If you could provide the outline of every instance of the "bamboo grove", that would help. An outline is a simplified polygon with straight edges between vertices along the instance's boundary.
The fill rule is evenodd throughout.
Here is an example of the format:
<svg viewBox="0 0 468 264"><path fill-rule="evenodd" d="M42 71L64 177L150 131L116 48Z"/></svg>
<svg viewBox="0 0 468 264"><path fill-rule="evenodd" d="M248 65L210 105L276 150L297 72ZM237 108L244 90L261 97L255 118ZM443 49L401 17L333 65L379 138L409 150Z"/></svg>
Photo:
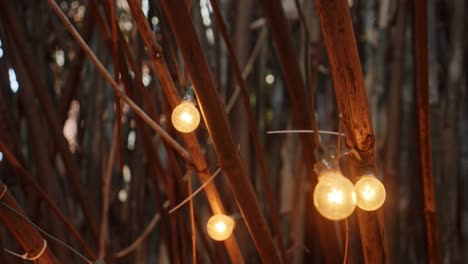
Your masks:
<svg viewBox="0 0 468 264"><path fill-rule="evenodd" d="M378 0L236 0L60 0L16 1L0 0L0 263L362 263L463 263L468 257L467 201L468 145L463 135L468 131L467 88L464 28L467 6L464 0Z"/></svg>

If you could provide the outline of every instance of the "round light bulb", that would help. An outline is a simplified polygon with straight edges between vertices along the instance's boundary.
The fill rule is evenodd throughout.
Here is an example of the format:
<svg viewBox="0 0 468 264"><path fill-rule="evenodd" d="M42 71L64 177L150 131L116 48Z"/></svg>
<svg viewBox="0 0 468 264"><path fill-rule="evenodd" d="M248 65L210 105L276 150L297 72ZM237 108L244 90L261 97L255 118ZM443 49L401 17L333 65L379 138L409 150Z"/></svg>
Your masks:
<svg viewBox="0 0 468 264"><path fill-rule="evenodd" d="M192 102L186 101L182 101L178 106L174 108L171 118L174 128L183 133L188 133L194 131L198 126L200 122L200 115L198 110Z"/></svg>
<svg viewBox="0 0 468 264"><path fill-rule="evenodd" d="M207 231L210 237L215 240L219 241L223 241L227 239L232 233L235 225L235 222L233 218L229 216L222 214L217 214L210 217L210 218L207 223Z"/></svg>
<svg viewBox="0 0 468 264"><path fill-rule="evenodd" d="M354 190L356 194L356 203L358 207L364 210L368 211L372 211L377 209L381 207L385 201L386 195L386 191L384 185L375 177L370 175L366 175L359 178L354 187Z"/></svg>
<svg viewBox="0 0 468 264"><path fill-rule="evenodd" d="M356 204L356 199L352 182L341 174L338 170L329 170L322 172L319 176L318 183L315 187L313 197L315 206L321 215L330 220L341 220L347 218L354 211Z"/></svg>

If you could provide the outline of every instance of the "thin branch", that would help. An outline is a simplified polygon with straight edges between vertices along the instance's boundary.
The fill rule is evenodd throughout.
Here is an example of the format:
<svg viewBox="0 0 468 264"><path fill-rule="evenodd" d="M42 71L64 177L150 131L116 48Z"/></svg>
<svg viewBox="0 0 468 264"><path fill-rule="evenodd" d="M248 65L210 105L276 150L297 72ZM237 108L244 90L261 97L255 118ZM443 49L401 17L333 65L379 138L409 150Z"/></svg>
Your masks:
<svg viewBox="0 0 468 264"><path fill-rule="evenodd" d="M115 0L109 0L109 10L110 8L109 23L111 24L112 34L112 55L114 63L114 80L119 83L120 77L119 79L120 74L119 59L119 38L117 28L118 27L115 12ZM122 108L121 101L119 97L115 97L116 120L117 120L116 126L117 132L118 155L119 165L120 170L123 174L124 161L123 160L122 123L121 125L122 115Z"/></svg>
<svg viewBox="0 0 468 264"><path fill-rule="evenodd" d="M192 248L192 263L196 264L197 260L196 247L196 234L195 221L194 202L191 198L189 202L190 206L190 216L191 228ZM192 175L191 170L188 170L186 174L188 181L187 183L188 187L188 192L189 196L192 196Z"/></svg>
<svg viewBox="0 0 468 264"><path fill-rule="evenodd" d="M265 41L268 34L268 28L266 27L262 27L261 32L252 51L246 64L242 72L242 77L245 81L249 75L252 71L253 67L253 65L261 51ZM236 88L226 104L226 112L229 114L234 106L240 94L240 89L239 85L236 85Z"/></svg>
<svg viewBox="0 0 468 264"><path fill-rule="evenodd" d="M117 128L119 121L117 120L115 121L113 137L110 148L107 163L107 167L102 179L102 207L101 220L100 233L99 246L98 259L103 260L106 256L108 236L108 219L110 191L111 185L112 174L114 163L115 158L116 146L118 139L118 135Z"/></svg>
<svg viewBox="0 0 468 264"><path fill-rule="evenodd" d="M299 0L295 0L296 9L297 9L301 23L302 24L305 37L304 44L304 65L305 85L306 89L309 89L311 84L310 67L309 47L310 43L310 32L301 6ZM312 127L314 131L318 131L318 123L316 118L315 109L315 98L312 98L311 103L311 108L313 112L311 116L312 118ZM320 146L321 144L318 133L314 133L315 145Z"/></svg>
<svg viewBox="0 0 468 264"><path fill-rule="evenodd" d="M149 236L156 225L159 221L161 217L161 212L156 212L145 229L142 234L140 234L134 242L127 247L119 251L113 255L116 258L121 258L127 255L136 249L137 249L140 244ZM167 209L170 203L166 201L163 206L164 209Z"/></svg>

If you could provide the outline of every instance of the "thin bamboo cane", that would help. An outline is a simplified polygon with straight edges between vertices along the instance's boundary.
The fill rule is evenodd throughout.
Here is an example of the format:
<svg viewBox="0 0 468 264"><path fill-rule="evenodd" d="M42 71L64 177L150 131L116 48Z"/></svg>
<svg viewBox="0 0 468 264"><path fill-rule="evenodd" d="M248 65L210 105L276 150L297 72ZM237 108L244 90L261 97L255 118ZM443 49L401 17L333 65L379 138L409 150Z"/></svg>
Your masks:
<svg viewBox="0 0 468 264"><path fill-rule="evenodd" d="M434 179L432 169L432 156L431 133L430 119L429 98L429 82L428 47L427 0L414 0L414 27L413 31L414 35L414 56L417 105L418 110L417 112L419 135L419 149L421 174L424 198L424 216L426 228L428 263L441 263L439 239L439 233L437 221L434 186Z"/></svg>

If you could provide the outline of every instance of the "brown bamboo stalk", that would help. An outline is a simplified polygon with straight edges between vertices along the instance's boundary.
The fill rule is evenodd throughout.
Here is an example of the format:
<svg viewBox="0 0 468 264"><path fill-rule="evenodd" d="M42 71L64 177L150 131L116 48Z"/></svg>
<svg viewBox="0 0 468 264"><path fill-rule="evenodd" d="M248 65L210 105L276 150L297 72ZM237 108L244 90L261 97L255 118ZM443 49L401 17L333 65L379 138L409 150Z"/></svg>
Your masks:
<svg viewBox="0 0 468 264"><path fill-rule="evenodd" d="M306 87L303 79L293 46L290 35L288 35L287 21L280 0L263 0L263 5L266 17L269 23L276 50L280 60L288 93L291 103L295 125L299 129L312 129L317 130L317 124L315 116L315 108L311 107L307 99L306 88L310 90L310 87ZM340 252L339 245L336 236L329 235L335 233L335 229L333 223L319 216L315 216L317 226L316 230L312 225L305 225L304 228L305 233L304 238L306 246L312 248L316 242L316 233L318 230L321 250L327 263L334 263L339 261L340 256L335 252ZM317 135L312 136L305 134L299 134L302 145L302 152L304 156L304 161L308 164L315 164L314 149L321 148ZM306 223L312 222L314 215L313 208L308 208L304 218ZM310 177L311 171L307 181L307 185L314 186L317 182L316 177ZM312 198L312 190L305 192L305 199L309 202ZM312 114L307 110L312 109Z"/></svg>
<svg viewBox="0 0 468 264"><path fill-rule="evenodd" d="M115 158L116 146L118 139L118 135L117 128L119 122L116 119L115 123L113 136L112 141L110 148L107 162L107 166L104 174L102 178L102 207L101 216L100 235L99 244L98 259L103 260L105 259L107 251L108 231L108 225L110 201L110 192L112 176L113 169L114 163Z"/></svg>
<svg viewBox="0 0 468 264"><path fill-rule="evenodd" d="M161 3L170 24L183 57L190 77L195 88L195 92L210 136L217 154L219 164L224 171L238 205L260 256L264 263L282 263L279 256L267 227L265 219L261 212L252 187L245 173L244 165L229 128L227 117L213 82L207 63L205 59L189 13L185 5L184 1L164 0Z"/></svg>
<svg viewBox="0 0 468 264"><path fill-rule="evenodd" d="M219 7L217 0L210 0L214 12L216 24L224 40L227 50L228 56L231 61L234 74L237 84L239 87L242 100L247 117L248 130L252 139L259 165L262 185L262 188L265 194L268 208L270 212L273 232L276 237L276 242L280 251L283 261L286 261L286 251L283 242L280 225L280 217L276 206L271 187L266 164L265 155L258 136L258 130L251 107L247 85L242 76L239 63L235 55L234 48Z"/></svg>
<svg viewBox="0 0 468 264"><path fill-rule="evenodd" d="M357 152L358 158L351 160L351 166L364 169L366 166L375 171L374 138L363 77L353 30L348 3L346 0L329 1L325 0L316 0L317 9L320 15L322 30L327 49L339 111L343 116L343 126L346 137L346 145ZM387 243L381 208L375 212L365 212L358 209L358 217L364 258L367 263L388 263L389 259ZM357 168L352 175L352 180L355 181L359 175Z"/></svg>
<svg viewBox="0 0 468 264"><path fill-rule="evenodd" d="M194 204L193 199L190 199L189 203L190 211L191 232L192 252L192 263L195 264L197 263L197 256L196 249L197 251L196 242L196 238L195 217ZM187 179L188 179L187 183L188 189L188 195L192 197L192 174L191 170L188 170L186 174Z"/></svg>
<svg viewBox="0 0 468 264"><path fill-rule="evenodd" d="M94 238L98 238L97 222L90 203L86 198L85 189L81 182L78 167L74 161L65 138L59 125L58 117L53 105L52 100L43 82L42 82L38 71L28 59L31 58L23 30L19 27L20 23L11 5L13 3L9 1L1 1L0 6L3 13L11 31L15 44L20 52L20 56L24 64L19 64L27 69L18 69L18 71L23 73L25 78L29 78L35 91L35 94L44 110L46 119L51 129L50 130L63 160L64 164L68 171L68 177L71 183L71 187L74 191L78 201L81 207ZM25 89L32 88L26 86Z"/></svg>
<svg viewBox="0 0 468 264"><path fill-rule="evenodd" d="M6 227L15 239L28 254L28 257L35 257L42 249L44 245L44 240L38 231L26 221L7 209L2 205L0 205L0 218L4 223ZM45 252L36 260L32 262L36 264L42 263L43 264L58 264L59 262L49 248L46 248ZM6 192L0 202L5 204L22 214L26 215L9 191ZM7 187L0 179L0 195Z"/></svg>
<svg viewBox="0 0 468 264"><path fill-rule="evenodd" d="M129 0L128 3L141 36L147 48L152 64L155 69L169 105L173 109L181 102L175 85L171 77L164 60L162 58L162 51L158 44L150 27L137 2L133 0ZM184 133L182 136L187 147L191 152L196 173L201 181L204 182L211 178L211 174L207 166L207 163L198 141L194 133ZM217 189L215 184L212 182L206 186L204 190L207 196L211 209L215 214L220 213L226 213ZM244 261L238 244L234 235L225 241L225 243L232 261L236 263L243 263Z"/></svg>
<svg viewBox="0 0 468 264"><path fill-rule="evenodd" d="M39 197L45 201L47 205L51 208L53 213L61 220L77 241L88 256L90 258L94 259L95 255L81 236L79 232L75 228L72 224L55 203L43 189L34 181L32 177L20 163L2 140L7 140L3 138L0 142L0 150L11 165L15 171L18 176L24 180L27 184L31 185L33 190L37 193Z"/></svg>
<svg viewBox="0 0 468 264"><path fill-rule="evenodd" d="M440 263L441 259L440 257L439 234L437 222L434 187L434 179L432 171L432 156L431 133L430 119L429 98L429 77L428 54L427 8L427 0L414 0L414 27L413 31L414 35L414 51L415 75L418 111L417 112L419 135L419 144L420 164L424 198L424 214L426 229L428 263Z"/></svg>
<svg viewBox="0 0 468 264"><path fill-rule="evenodd" d="M387 133L385 141L384 181L383 182L385 186L388 199L385 202L384 212L387 220L386 225L388 232L389 252L394 261L398 262L398 246L400 242L400 236L398 231L399 221L399 217L393 217L400 214L399 205L399 166L400 151L401 113L401 103L403 68L404 57L403 57L407 10L407 5L406 0L399 0L397 19L395 27L395 32L393 36L393 52L391 66L391 77L389 87L388 103L386 107L387 115L387 127L392 129L387 129Z"/></svg>
<svg viewBox="0 0 468 264"><path fill-rule="evenodd" d="M119 67L119 38L117 29L118 25L117 24L118 22L116 18L115 11L115 0L109 0L109 23L111 24L112 36L112 55L114 63L114 77L115 81L119 83L120 68ZM122 118L122 109L121 100L116 95L115 99L115 103L117 126L116 128L117 130L118 158L120 171L122 172L124 164L123 157L122 126L121 122Z"/></svg>
<svg viewBox="0 0 468 264"><path fill-rule="evenodd" d="M95 65L106 81L108 81L116 94L118 96L126 103L132 111L141 118L156 132L161 136L161 138L170 144L187 162L192 163L192 159L189 153L175 140L157 124L136 104L123 92L119 86L113 79L99 60L89 47L84 41L80 35L73 26L66 16L61 10L54 0L48 0L49 4L65 26L73 36L82 49L86 52L85 53L89 58Z"/></svg>

